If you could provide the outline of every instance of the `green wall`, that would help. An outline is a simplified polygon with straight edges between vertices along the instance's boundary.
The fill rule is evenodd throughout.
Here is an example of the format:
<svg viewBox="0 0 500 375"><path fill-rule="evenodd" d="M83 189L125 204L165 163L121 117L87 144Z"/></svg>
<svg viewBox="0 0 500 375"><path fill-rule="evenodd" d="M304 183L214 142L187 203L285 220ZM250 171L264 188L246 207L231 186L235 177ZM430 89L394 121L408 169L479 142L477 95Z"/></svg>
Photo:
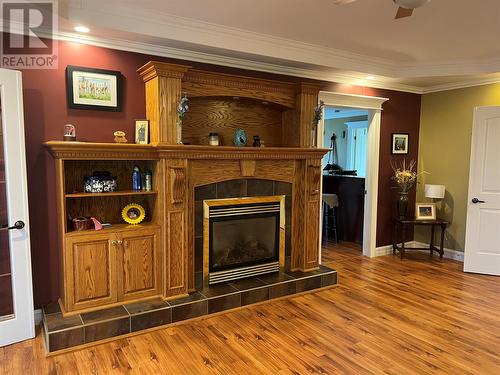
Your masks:
<svg viewBox="0 0 500 375"><path fill-rule="evenodd" d="M417 202L426 202L423 191L425 183L436 184L443 184L447 187L445 199L438 203L438 216L452 222L447 231L445 246L447 248L463 251L465 242L465 230L467 203L469 166L473 115L474 108L478 106L500 106L500 83L492 84L426 94L422 96L419 144L419 170L430 173L422 175L417 191ZM419 228L415 232L415 240L428 243L429 239L428 228Z"/></svg>

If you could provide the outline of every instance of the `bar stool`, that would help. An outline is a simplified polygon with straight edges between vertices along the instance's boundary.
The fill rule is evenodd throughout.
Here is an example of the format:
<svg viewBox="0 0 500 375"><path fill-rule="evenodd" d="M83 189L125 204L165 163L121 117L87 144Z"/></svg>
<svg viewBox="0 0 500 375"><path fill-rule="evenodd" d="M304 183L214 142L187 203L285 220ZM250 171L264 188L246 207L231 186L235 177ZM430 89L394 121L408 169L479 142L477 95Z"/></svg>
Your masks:
<svg viewBox="0 0 500 375"><path fill-rule="evenodd" d="M325 230L328 237L329 232L331 232L334 234L335 243L339 242L337 230L336 215L336 209L339 205L338 197L337 194L328 194L324 193L326 194L322 194L323 210L323 227Z"/></svg>

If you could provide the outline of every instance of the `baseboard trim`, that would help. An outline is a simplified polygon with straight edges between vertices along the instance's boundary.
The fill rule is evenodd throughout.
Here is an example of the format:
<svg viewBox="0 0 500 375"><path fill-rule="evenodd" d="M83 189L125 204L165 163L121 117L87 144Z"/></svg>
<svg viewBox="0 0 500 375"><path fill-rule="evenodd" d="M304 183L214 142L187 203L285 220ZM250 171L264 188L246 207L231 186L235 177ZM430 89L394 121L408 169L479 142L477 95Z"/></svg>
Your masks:
<svg viewBox="0 0 500 375"><path fill-rule="evenodd" d="M34 319L35 325L39 325L41 323L42 319L42 309L35 309L34 312Z"/></svg>
<svg viewBox="0 0 500 375"><path fill-rule="evenodd" d="M464 252L455 250L454 249L444 248L444 253L443 257L449 259L455 260L460 262L464 262ZM392 249L392 245L377 247L375 253L375 257L387 255L392 254L393 250ZM424 243L416 241L410 241L405 243L405 247L409 248L420 247L429 247L429 244ZM427 250L420 250L423 251L429 251Z"/></svg>
<svg viewBox="0 0 500 375"><path fill-rule="evenodd" d="M453 250L455 249L444 248L444 253L443 257L449 259L451 259L462 262L464 261L464 253L463 251ZM429 247L429 244L417 241L413 241L409 243L412 244L408 247Z"/></svg>
<svg viewBox="0 0 500 375"><path fill-rule="evenodd" d="M393 250L392 245L386 245L388 246L377 247L375 250L375 257L388 255L391 254L392 254Z"/></svg>

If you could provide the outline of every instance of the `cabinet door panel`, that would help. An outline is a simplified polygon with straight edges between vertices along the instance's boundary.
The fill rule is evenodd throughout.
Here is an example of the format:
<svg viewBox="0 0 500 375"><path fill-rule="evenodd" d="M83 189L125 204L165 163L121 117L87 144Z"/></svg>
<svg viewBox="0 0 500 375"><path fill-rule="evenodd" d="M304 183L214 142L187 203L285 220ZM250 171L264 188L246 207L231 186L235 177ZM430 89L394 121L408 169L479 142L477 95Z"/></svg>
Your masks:
<svg viewBox="0 0 500 375"><path fill-rule="evenodd" d="M72 239L68 240L67 248L68 254L68 264L66 276L68 280L66 291L66 298L67 302L66 307L69 310L86 308L116 302L115 254L111 246L109 237L106 235L101 236L94 236L83 239Z"/></svg>
<svg viewBox="0 0 500 375"><path fill-rule="evenodd" d="M127 299L138 298L158 294L157 291L159 283L159 273L161 265L161 261L159 258L159 230L142 230L135 233L127 234L123 233L121 248L122 253L119 264L119 278L118 282L119 290L119 298Z"/></svg>

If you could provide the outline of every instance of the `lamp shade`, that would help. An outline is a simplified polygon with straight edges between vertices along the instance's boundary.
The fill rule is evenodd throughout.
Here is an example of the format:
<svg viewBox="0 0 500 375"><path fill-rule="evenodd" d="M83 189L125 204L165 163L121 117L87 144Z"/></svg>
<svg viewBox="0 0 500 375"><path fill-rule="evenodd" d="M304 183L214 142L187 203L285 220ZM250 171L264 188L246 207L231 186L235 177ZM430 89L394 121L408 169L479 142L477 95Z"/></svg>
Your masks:
<svg viewBox="0 0 500 375"><path fill-rule="evenodd" d="M425 197L430 198L442 199L445 195L445 186L443 185L436 185L426 184L424 189L425 191Z"/></svg>

